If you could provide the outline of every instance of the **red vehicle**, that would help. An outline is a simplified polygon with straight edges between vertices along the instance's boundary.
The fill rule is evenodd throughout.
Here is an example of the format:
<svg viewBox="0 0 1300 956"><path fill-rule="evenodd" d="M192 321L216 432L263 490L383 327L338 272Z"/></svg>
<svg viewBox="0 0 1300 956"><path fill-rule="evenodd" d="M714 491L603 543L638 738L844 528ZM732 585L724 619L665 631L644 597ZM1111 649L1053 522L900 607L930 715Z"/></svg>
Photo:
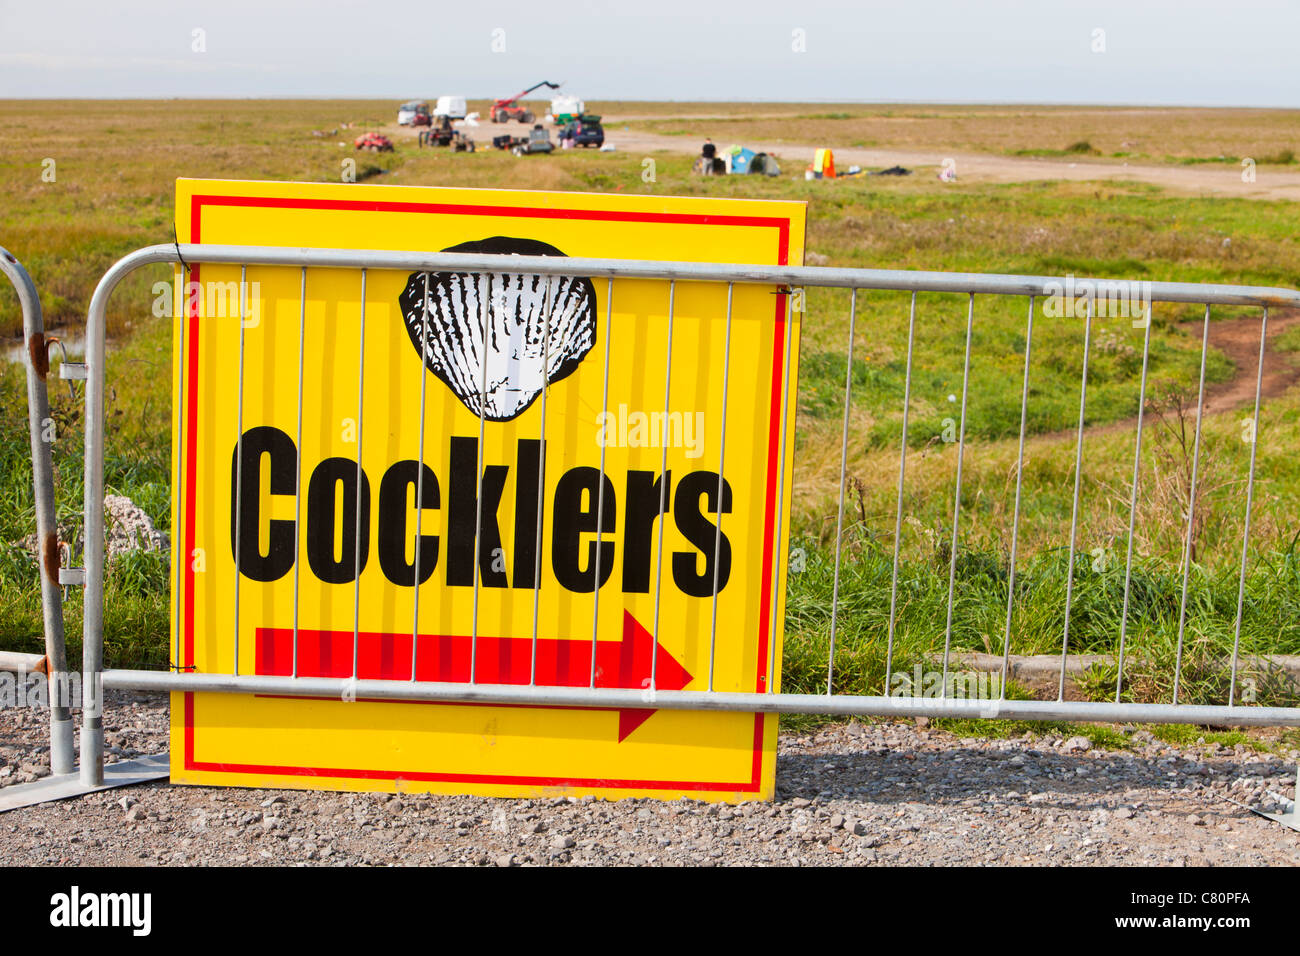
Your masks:
<svg viewBox="0 0 1300 956"><path fill-rule="evenodd" d="M392 141L384 135L374 132L369 132L357 138L354 144L356 149L377 152L392 152L394 148Z"/></svg>
<svg viewBox="0 0 1300 956"><path fill-rule="evenodd" d="M522 105L518 101L535 90L544 86L553 90L558 89L561 84L552 83L548 81L543 81L527 89L508 98L498 100L493 103L490 110L491 121L495 123L501 123L513 120L526 124L534 122L534 114Z"/></svg>

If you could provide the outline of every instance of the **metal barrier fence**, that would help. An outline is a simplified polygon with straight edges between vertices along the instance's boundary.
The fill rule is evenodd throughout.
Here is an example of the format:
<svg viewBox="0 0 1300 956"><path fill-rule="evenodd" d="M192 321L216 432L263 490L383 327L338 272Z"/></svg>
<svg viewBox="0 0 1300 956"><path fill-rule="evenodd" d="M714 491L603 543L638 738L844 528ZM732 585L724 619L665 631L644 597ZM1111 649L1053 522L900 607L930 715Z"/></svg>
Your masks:
<svg viewBox="0 0 1300 956"><path fill-rule="evenodd" d="M65 579L61 574L56 516L51 443L54 439L46 381L49 368L48 348L39 297L29 273L11 253L0 247L0 269L16 290L23 318L28 410L45 643L45 655L0 654L0 670L44 673L48 682L48 702L50 706L51 771L57 775L74 771L74 736L65 645L61 582L75 583L75 578Z"/></svg>
<svg viewBox="0 0 1300 956"><path fill-rule="evenodd" d="M1255 385L1254 428L1258 425L1269 307L1300 305L1300 293L1282 289L1214 285L878 270L784 267L467 254L185 245L149 246L123 258L107 272L92 295L87 328L85 511L84 721L81 742L81 774L86 785L98 785L103 771L99 689L213 692L548 705L900 716L991 716L989 701L947 695L947 680L953 652L954 606L962 512L962 470L967 444L967 403L978 296L1020 297L1028 303L1014 511L1000 697L992 711L1000 718L1133 722L1177 722L1216 725L1300 725L1300 707L1242 706L1236 691L1256 460L1253 439L1245 497L1241 571L1237 600L1231 688L1223 704L1191 704L1178 702L1188 608L1196 483L1199 477L1211 306L1226 305L1260 308L1260 363ZM270 266L300 268L304 298L308 269L357 269L363 283L367 269L605 279L610 297L616 280L659 280L667 284L670 343L674 290L680 283L721 283L728 291L727 329L731 328L731 291L737 283L777 285L787 293L786 355L791 349L795 292L815 288L847 290L849 300L849 343L845 375L845 404L840 443L839 498L825 694L719 692L709 690L659 690L653 684L645 690L596 687L595 674L587 688L475 683L472 665L469 684L419 681L400 681L357 679L355 637L352 678L258 676L237 672L219 674L102 669L104 577L105 314L112 291L133 270L152 263L240 265L243 269ZM872 291L911 292L888 633L885 696L848 695L833 693L852 392L854 326L859 294ZM1151 338L1150 303L1190 303L1204 306L1195 434L1172 703L1127 703L1121 698L1142 445ZM1095 303L1131 297L1136 287L1148 308L1145 324L1119 655L1119 682L1113 702L1065 700L1080 507L1080 491ZM1006 699L1016 572L1035 301L1067 290L1086 301L1079 402L1058 693L1055 700ZM938 701L888 695L899 600L899 560L918 299L920 293L958 293L967 296L943 653L943 692ZM782 401L781 435L790 434L789 403ZM534 603L534 660L537 629ZM725 362L730 370L730 337Z"/></svg>

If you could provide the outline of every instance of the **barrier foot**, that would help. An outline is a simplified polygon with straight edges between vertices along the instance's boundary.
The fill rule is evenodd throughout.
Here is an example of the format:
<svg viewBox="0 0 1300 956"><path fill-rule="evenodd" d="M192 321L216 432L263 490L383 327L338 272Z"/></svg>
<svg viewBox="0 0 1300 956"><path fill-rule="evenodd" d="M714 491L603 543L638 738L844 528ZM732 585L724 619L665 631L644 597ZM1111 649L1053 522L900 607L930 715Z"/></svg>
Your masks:
<svg viewBox="0 0 1300 956"><path fill-rule="evenodd" d="M1252 812L1282 824L1300 833L1300 766L1297 770L1297 784L1296 799L1290 800L1277 793L1271 791L1266 795L1273 801L1288 807L1287 812L1277 813L1270 813L1251 807Z"/></svg>
<svg viewBox="0 0 1300 956"><path fill-rule="evenodd" d="M74 773L76 769L76 751L74 741L74 728L71 716L52 718L51 725L51 766L52 774L58 776Z"/></svg>
<svg viewBox="0 0 1300 956"><path fill-rule="evenodd" d="M31 783L14 785L0 789L0 813L38 804L71 798L95 792L167 778L170 772L169 754L163 753L144 756L103 766L103 782L93 786L84 784L76 772L47 776Z"/></svg>

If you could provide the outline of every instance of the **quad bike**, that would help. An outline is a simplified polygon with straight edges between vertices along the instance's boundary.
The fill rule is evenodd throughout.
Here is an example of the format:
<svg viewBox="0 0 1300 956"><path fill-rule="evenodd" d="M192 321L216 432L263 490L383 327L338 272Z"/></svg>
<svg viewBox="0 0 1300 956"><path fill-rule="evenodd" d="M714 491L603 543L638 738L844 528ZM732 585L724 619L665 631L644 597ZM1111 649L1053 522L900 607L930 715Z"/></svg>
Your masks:
<svg viewBox="0 0 1300 956"><path fill-rule="evenodd" d="M369 132L357 138L354 144L356 149L377 152L394 152L393 142L386 136L375 132Z"/></svg>

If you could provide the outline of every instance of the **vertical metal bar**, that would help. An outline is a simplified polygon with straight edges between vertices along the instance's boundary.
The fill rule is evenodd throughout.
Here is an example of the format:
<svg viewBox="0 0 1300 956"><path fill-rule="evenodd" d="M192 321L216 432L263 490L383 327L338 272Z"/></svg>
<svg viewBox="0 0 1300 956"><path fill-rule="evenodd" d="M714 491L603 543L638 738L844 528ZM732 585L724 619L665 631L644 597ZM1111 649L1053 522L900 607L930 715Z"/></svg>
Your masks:
<svg viewBox="0 0 1300 956"><path fill-rule="evenodd" d="M607 279L606 303L607 307L604 337L604 359L601 412L602 417L600 480L598 489L596 547L593 569L593 621L589 687L595 688L599 624L599 600L601 584L600 559L601 554L604 506L604 491L606 467L606 447L608 443L608 421L610 346L613 292L613 277Z"/></svg>
<svg viewBox="0 0 1300 956"><path fill-rule="evenodd" d="M238 676L240 672L240 588L242 572L241 564L242 550L241 538L242 526L242 471L243 411L245 364L245 311L246 265L241 265L239 323L236 465L235 540L234 624L233 661L233 674Z"/></svg>
<svg viewBox="0 0 1300 956"><path fill-rule="evenodd" d="M1130 505L1130 515L1126 553L1125 576L1118 658L1118 664L1115 701L1120 704L1122 697L1128 615L1130 599L1138 488L1140 472L1146 389L1147 388L1152 320L1150 303L1148 303L1145 323L1142 370L1141 374Z"/></svg>
<svg viewBox="0 0 1300 956"><path fill-rule="evenodd" d="M777 515L773 553L774 561L778 567L785 563L788 556L780 550L784 532L783 519L785 500L785 473L789 396L789 373L793 334L793 296L786 292L786 330L781 402L782 418ZM769 625L769 654L766 692L776 693L776 637L779 600L776 592L777 570L773 567L771 606Z"/></svg>
<svg viewBox="0 0 1300 956"><path fill-rule="evenodd" d="M537 510L535 534L535 556L532 635L529 686L535 686L537 661L542 551L544 520L543 513L546 464L546 437L549 364L549 353L551 294L551 276L545 276L543 322L543 385L541 393L541 415L537 496Z"/></svg>
<svg viewBox="0 0 1300 956"><path fill-rule="evenodd" d="M661 423L660 437L661 449L661 490L658 523L658 544L656 560L655 602L654 609L654 631L652 638L650 689L657 689L657 660L658 656L664 529L666 521L668 477L667 462L667 443L672 363L672 348L675 300L675 280L670 280L669 291L668 321L666 339L666 365L664 397L664 417Z"/></svg>
<svg viewBox="0 0 1300 956"><path fill-rule="evenodd" d="M720 550L722 535L721 530L723 507L723 497L725 485L724 472L726 445L726 433L729 393L729 375L731 351L733 301L734 283L727 284L727 297L722 404L722 415L718 475L712 598L708 690L713 692L716 654L718 596L720 577Z"/></svg>
<svg viewBox="0 0 1300 956"><path fill-rule="evenodd" d="M951 543L943 665L940 697L946 697L953 619L956 564L957 560L965 428L968 403L970 361L973 330L973 314L974 292L968 295L968 315L965 345L956 475Z"/></svg>
<svg viewBox="0 0 1300 956"><path fill-rule="evenodd" d="M86 338L87 383L86 387L84 489L84 537L85 586L83 620L82 679L82 715L80 745L80 780L84 786L100 786L103 781L103 736L102 709L104 517L103 500L105 337L105 312L109 291L101 281L92 295L87 317Z"/></svg>
<svg viewBox="0 0 1300 956"><path fill-rule="evenodd" d="M1210 305L1206 304L1205 310L1195 432L1193 462L1188 502L1188 520L1183 562L1183 577L1178 630L1173 695L1173 703L1177 705L1180 688L1181 666L1192 555L1192 542L1203 417Z"/></svg>
<svg viewBox="0 0 1300 956"><path fill-rule="evenodd" d="M1058 690L1058 700L1064 700L1064 695L1070 621L1072 602L1078 519L1081 483L1082 452L1086 410L1086 393L1090 352L1090 336L1093 313L1093 297L1089 294L1087 302L1080 397L1080 406L1076 446L1074 490L1068 556L1061 663Z"/></svg>
<svg viewBox="0 0 1300 956"><path fill-rule="evenodd" d="M1246 571L1249 545L1249 539L1258 438L1259 416L1262 392L1262 376L1265 353L1268 315L1268 310L1265 306L1262 315L1259 352L1248 478L1243 533L1242 556L1234 634L1234 642L1228 707L1235 706L1235 687L1237 681ZM1300 804L1300 788L1297 788L1296 800Z"/></svg>
<svg viewBox="0 0 1300 956"><path fill-rule="evenodd" d="M1004 633L1004 650L1000 685L1000 699L1005 699L1009 667L1010 646L1016 582L1018 534L1021 511L1021 499L1031 355L1035 297L1031 294L1029 301L1024 359L1021 411L1018 443L1012 536L1009 558L1007 610Z"/></svg>
<svg viewBox="0 0 1300 956"><path fill-rule="evenodd" d="M423 496L423 483L425 444L425 424L428 369L426 364L428 329L429 272L424 272L423 314L420 355L421 359L420 373L421 377L419 423L418 460L416 487L416 541L414 561L413 614L411 664L411 682L417 681L419 626L419 604L421 581L421 555ZM490 273L488 279L490 292Z"/></svg>
<svg viewBox="0 0 1300 956"><path fill-rule="evenodd" d="M54 437L45 435L47 423L51 421L47 389L48 354L39 295L27 270L7 251L0 247L0 271L10 279L17 293L22 313L27 356L26 369L30 447L32 456L33 486L41 584L42 612L49 685L51 768L52 774L68 774L74 770L74 732L71 715L70 683L67 668L61 587L58 580L59 550L51 443Z"/></svg>
<svg viewBox="0 0 1300 956"><path fill-rule="evenodd" d="M354 680L359 677L359 621L362 526L363 518L363 493L365 478L362 466L363 448L364 379L366 311L367 269L361 268L359 349L358 356L357 433L357 459L354 528L354 622L352 674Z"/></svg>
<svg viewBox="0 0 1300 956"><path fill-rule="evenodd" d="M294 543L295 555L300 555L302 544L301 502L303 429L303 409L305 354L305 291L306 267L302 267L300 274L300 311L297 416L297 437L296 441L297 455L295 465L295 498ZM300 609L300 568L303 561L294 559L292 676L297 678L298 672Z"/></svg>
<svg viewBox="0 0 1300 956"><path fill-rule="evenodd" d="M185 565L193 557L181 554L183 546L180 536L176 535L175 529L180 521L173 520L173 539L176 555L181 559L173 561L173 627L174 639L171 655L171 667L181 671L182 624L181 601L181 578ZM176 411L176 434L174 448L176 463L173 498L177 505L175 513L178 518L184 507L184 485L185 464L184 459L185 409L179 406ZM186 328L188 317L188 308L183 308L178 314L179 349L176 354L178 381L178 403L184 403L186 394ZM181 265L182 291L181 302L188 304L188 267ZM172 296L175 307L175 289Z"/></svg>
<svg viewBox="0 0 1300 956"><path fill-rule="evenodd" d="M850 420L853 352L855 336L857 288L851 289L851 303L846 368L844 406L841 447L841 460L835 545L833 586L827 673L827 695L833 694L834 657L837 632L838 598L841 564L841 549L847 464L847 446Z"/></svg>
<svg viewBox="0 0 1300 956"><path fill-rule="evenodd" d="M898 577L900 557L901 529L903 518L903 503L908 433L908 428L916 306L916 292L912 291L909 316L901 440L893 557L892 566L886 665L883 694L888 697L892 673L892 659L896 626Z"/></svg>
<svg viewBox="0 0 1300 956"><path fill-rule="evenodd" d="M479 614L480 580L480 550L482 519L482 497L484 458L486 389L491 319L491 273L486 273L485 291L480 310L483 329L483 341L480 356L479 432L477 449L476 492L475 504L476 510L473 575L474 584L473 599L470 675L469 683L474 684L477 679L477 649ZM510 278L503 274L503 284L508 284ZM523 282L522 278L516 277L516 281Z"/></svg>

